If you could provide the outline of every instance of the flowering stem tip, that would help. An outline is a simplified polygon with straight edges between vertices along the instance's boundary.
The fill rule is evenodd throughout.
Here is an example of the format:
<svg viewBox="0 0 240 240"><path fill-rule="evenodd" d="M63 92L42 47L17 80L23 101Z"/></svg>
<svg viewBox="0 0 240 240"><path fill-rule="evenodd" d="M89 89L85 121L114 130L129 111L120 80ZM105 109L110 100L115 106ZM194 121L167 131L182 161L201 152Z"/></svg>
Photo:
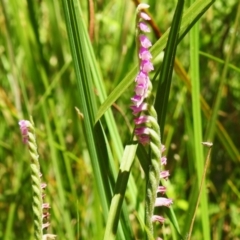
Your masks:
<svg viewBox="0 0 240 240"><path fill-rule="evenodd" d="M36 142L34 124L27 120L20 120L19 123L23 141L23 143L28 145L29 152L31 157L31 161L30 165L31 169L32 189L33 195L33 200L32 204L34 217L34 235L36 240L40 240L55 239L57 235L49 234L43 234L43 229L48 228L50 224L46 220L49 216L48 210L51 206L47 203L43 203L44 194L43 192L48 184L41 182L41 178L42 174L40 172L40 167L38 159L39 157L37 150L37 146Z"/></svg>

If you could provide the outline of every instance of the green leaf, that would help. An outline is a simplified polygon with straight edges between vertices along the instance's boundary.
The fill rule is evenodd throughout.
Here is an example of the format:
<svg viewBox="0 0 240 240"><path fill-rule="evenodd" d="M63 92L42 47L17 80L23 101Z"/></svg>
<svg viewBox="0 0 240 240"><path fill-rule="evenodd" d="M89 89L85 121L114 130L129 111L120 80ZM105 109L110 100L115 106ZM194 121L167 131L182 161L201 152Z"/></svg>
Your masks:
<svg viewBox="0 0 240 240"><path fill-rule="evenodd" d="M169 36L162 65L162 69L160 75L158 83L158 87L155 102L155 107L158 117L158 122L160 129L161 135L164 131L164 126L167 109L172 76L173 69L178 40L179 31L182 18L182 14L184 5L184 0L179 0L174 15L170 31ZM166 210L167 214L175 229L178 235L181 236L176 216L172 208Z"/></svg>
<svg viewBox="0 0 240 240"><path fill-rule="evenodd" d="M107 221L110 202L115 183L116 169L109 146L100 121L94 125L94 121L97 107L95 95L93 91L93 82L100 87L102 95L104 91L101 86L95 59L83 19L81 10L78 0L69 1L63 0L63 4L65 13L66 23L76 76L78 85L79 99L79 105L84 117L83 123L84 127L86 141L88 146L89 153L94 174L94 177L102 207L105 221ZM121 239L131 236L131 226L130 224L126 206L123 206L123 212L119 229L117 236ZM112 132L116 131L116 127L111 115L108 115L108 126L114 130Z"/></svg>
<svg viewBox="0 0 240 240"><path fill-rule="evenodd" d="M198 187L200 184L204 167L204 158L203 147L201 143L202 141L202 121L200 101L200 82L199 59L199 53L198 55L199 47L199 22L190 30L190 74L192 86L192 108L193 126L194 156L193 161L195 164L195 168L197 173ZM210 239L209 217L208 204L208 197L205 184L202 189L202 193L200 198L201 206L201 210L202 214L201 215L203 235L203 239ZM194 190L196 188L194 185Z"/></svg>
<svg viewBox="0 0 240 240"><path fill-rule="evenodd" d="M158 87L156 95L155 104L154 106L156 110L158 117L158 123L160 127L161 135L164 131L164 126L167 109L172 76L173 69L175 56L177 47L179 31L180 26L182 18L182 14L184 5L184 1L183 0L179 0L177 5L169 35L168 41L167 43L163 61L162 65L162 69L160 75L158 83Z"/></svg>
<svg viewBox="0 0 240 240"><path fill-rule="evenodd" d="M133 145L126 145L124 153L122 159L120 168L114 192L114 195L112 199L108 217L105 233L104 240L108 240L115 239L116 233L121 211L124 198L127 186L132 164L134 160L137 147L137 144ZM129 237L133 238L133 235Z"/></svg>

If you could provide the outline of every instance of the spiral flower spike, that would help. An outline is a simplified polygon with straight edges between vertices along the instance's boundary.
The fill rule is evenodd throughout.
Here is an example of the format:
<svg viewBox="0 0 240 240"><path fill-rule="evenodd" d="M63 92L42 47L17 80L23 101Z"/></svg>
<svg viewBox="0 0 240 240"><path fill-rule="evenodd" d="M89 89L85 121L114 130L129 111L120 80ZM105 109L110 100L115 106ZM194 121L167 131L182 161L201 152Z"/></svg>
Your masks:
<svg viewBox="0 0 240 240"><path fill-rule="evenodd" d="M131 99L133 104L131 108L134 116L136 116L134 120L135 125L135 129L134 133L140 144L148 147L151 160L149 168L146 196L145 211L145 222L147 229L147 233L149 240L153 235L153 222L160 221L158 222L164 223L164 217L154 215L154 206L169 206L172 204L172 200L165 198L157 198L157 194L160 193L165 194L166 188L162 186L159 186L160 179L167 179L169 175L168 171L161 171L161 165L166 165L166 157L161 156L165 147L161 146L160 135L160 129L157 120L157 115L153 105L153 98L151 94L152 84L149 77L149 73L154 70L151 60L152 56L149 50L152 44L148 37L144 34L151 31L145 22L151 19L143 10L149 8L149 5L142 3L137 6L136 25L136 39L138 51L139 67L139 71L135 79L136 84L135 87L135 94Z"/></svg>
<svg viewBox="0 0 240 240"><path fill-rule="evenodd" d="M31 157L31 161L30 165L31 169L32 189L33 197L32 205L34 217L34 236L36 240L52 240L56 238L56 235L50 234L43 234L43 229L48 228L50 223L44 221L49 217L48 209L51 207L48 203L43 203L43 199L44 195L43 192L47 185L46 183L41 183L41 178L42 174L40 173L39 156L37 150L37 146L36 142L35 131L33 123L27 120L19 121L20 128L22 135L23 143L28 145L29 152Z"/></svg>

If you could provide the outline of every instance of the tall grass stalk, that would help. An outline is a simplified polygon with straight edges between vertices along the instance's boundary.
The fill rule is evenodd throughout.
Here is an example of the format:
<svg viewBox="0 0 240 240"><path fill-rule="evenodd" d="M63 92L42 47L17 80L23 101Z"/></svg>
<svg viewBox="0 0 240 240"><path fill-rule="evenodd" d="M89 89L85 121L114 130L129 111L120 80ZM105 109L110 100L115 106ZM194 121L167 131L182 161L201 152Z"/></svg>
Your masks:
<svg viewBox="0 0 240 240"><path fill-rule="evenodd" d="M202 120L200 102L200 82L199 59L199 23L196 23L194 27L190 30L190 72L192 87L192 101L193 123L194 145L194 157L193 161L196 163L195 168L197 172L198 180L198 185L199 187L202 177L204 165L203 148L201 144L202 140ZM208 201L208 197L206 189L206 185L203 186L201 197L201 209L202 213L201 216L203 231L203 235L206 240L210 239L209 222Z"/></svg>

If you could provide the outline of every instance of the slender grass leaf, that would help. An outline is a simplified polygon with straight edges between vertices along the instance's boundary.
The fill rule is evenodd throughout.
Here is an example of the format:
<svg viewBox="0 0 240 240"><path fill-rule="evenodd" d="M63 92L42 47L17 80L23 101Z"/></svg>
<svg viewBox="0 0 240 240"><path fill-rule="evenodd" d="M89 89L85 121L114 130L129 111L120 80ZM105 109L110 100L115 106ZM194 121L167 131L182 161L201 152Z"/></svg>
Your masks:
<svg viewBox="0 0 240 240"><path fill-rule="evenodd" d="M125 149L121 163L120 170L118 175L113 197L111 203L107 224L105 232L104 240L108 240L115 239L115 237L117 230L118 223L120 216L122 206L126 189L127 187L128 180L131 169L132 164L135 157L135 153L137 148L137 145L127 145ZM132 235L131 238L133 237Z"/></svg>
<svg viewBox="0 0 240 240"><path fill-rule="evenodd" d="M190 70L192 86L192 104L193 126L194 148L194 159L195 167L197 172L198 186L200 185L202 177L204 165L204 160L203 147L201 143L202 141L202 122L200 100L200 82L199 59L199 53L198 55L199 47L199 22L190 30L190 64L191 68ZM204 183L202 190L201 199L200 197L201 207L201 215L203 234L203 239L210 239L209 217L208 206L208 197L205 184Z"/></svg>
<svg viewBox="0 0 240 240"><path fill-rule="evenodd" d="M81 30L81 23L80 19L79 3L76 1L69 1L63 0L63 5L65 16L66 25L74 64L76 76L79 88L80 108L84 116L84 126L85 134L93 169L98 191L100 198L103 210L103 214L105 215L105 220L107 219L108 207L108 201L110 197L105 191L105 187L109 185L108 181L102 174L100 165L102 161L99 160L96 146L95 145L94 138L93 121L96 109L96 104L93 92L91 92L92 88L91 76L88 62L90 61L89 56L86 49L86 45Z"/></svg>
<svg viewBox="0 0 240 240"><path fill-rule="evenodd" d="M164 131L164 126L166 114L171 83L172 78L173 66L174 61L177 47L179 31L180 26L182 18L182 14L184 5L184 1L183 0L179 0L176 9L173 19L172 25L170 29L169 37L167 43L163 61L162 65L162 69L160 75L158 83L158 87L156 95L154 107L155 107L158 117L158 123L162 134Z"/></svg>

